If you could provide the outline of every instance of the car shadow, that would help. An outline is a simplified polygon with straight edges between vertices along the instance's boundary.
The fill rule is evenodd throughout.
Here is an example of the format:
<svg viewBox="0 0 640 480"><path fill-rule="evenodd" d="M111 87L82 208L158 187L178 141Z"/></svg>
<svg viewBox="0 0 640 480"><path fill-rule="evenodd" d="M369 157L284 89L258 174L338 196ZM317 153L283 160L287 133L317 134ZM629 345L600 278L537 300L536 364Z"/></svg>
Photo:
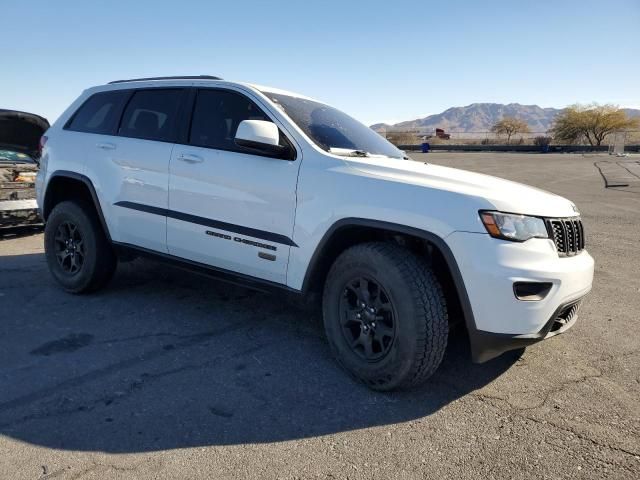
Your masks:
<svg viewBox="0 0 640 480"><path fill-rule="evenodd" d="M278 295L269 295L222 283L153 262L140 260L120 265L114 281L102 292L86 296L73 296L62 292L49 277L42 254L0 257L0 367L0 434L32 444L59 449L128 453L213 445L230 445L293 440L410 421L430 416L446 405L493 381L515 363L522 352L511 352L483 365L472 365L465 333L454 334L440 369L421 388L403 392L381 393L372 391L349 377L331 358L319 316L285 303Z"/></svg>

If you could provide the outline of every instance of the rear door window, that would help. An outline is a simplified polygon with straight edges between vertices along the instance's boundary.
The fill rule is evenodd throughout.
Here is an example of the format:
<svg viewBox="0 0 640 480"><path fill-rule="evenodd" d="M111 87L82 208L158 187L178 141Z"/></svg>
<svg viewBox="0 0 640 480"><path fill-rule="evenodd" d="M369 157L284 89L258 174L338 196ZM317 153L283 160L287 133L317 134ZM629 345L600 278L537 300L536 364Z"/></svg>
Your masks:
<svg viewBox="0 0 640 480"><path fill-rule="evenodd" d="M149 89L136 91L125 109L118 133L122 136L137 138L172 142L176 140L176 133L180 103L183 95L183 89Z"/></svg>
<svg viewBox="0 0 640 480"><path fill-rule="evenodd" d="M119 90L94 94L81 106L73 116L67 125L66 129L75 131L100 134L111 134L115 131L122 109L124 103L130 94L130 92L125 90Z"/></svg>

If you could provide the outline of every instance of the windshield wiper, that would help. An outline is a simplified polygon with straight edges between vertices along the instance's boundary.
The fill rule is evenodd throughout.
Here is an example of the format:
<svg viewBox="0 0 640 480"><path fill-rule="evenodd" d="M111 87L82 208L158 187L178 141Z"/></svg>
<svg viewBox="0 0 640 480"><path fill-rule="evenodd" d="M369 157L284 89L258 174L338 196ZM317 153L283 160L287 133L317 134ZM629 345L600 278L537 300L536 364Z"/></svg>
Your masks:
<svg viewBox="0 0 640 480"><path fill-rule="evenodd" d="M329 152L340 156L355 157L368 157L371 155L367 152L362 150L352 149L340 148L330 147Z"/></svg>
<svg viewBox="0 0 640 480"><path fill-rule="evenodd" d="M328 152L336 155L350 157L368 157L382 158L409 160L410 158L404 154L399 157L391 156L383 154L373 153L362 150L354 149L339 148L335 147L330 147Z"/></svg>

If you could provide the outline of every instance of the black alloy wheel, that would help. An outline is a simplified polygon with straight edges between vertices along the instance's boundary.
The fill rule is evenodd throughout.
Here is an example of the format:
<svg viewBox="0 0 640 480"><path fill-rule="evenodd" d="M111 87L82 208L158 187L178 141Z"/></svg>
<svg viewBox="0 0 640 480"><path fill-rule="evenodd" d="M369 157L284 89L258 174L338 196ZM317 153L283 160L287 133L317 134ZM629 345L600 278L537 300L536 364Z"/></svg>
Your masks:
<svg viewBox="0 0 640 480"><path fill-rule="evenodd" d="M379 361L388 354L395 339L396 333L396 313L390 298L378 281L371 278L360 276L349 281L346 285L339 305L342 331L348 344L354 353L364 360L371 362Z"/></svg>
<svg viewBox="0 0 640 480"><path fill-rule="evenodd" d="M69 275L75 275L80 271L83 265L86 253L85 246L81 233L77 225L70 221L67 221L59 224L54 238L55 242L55 254L59 265L63 272Z"/></svg>

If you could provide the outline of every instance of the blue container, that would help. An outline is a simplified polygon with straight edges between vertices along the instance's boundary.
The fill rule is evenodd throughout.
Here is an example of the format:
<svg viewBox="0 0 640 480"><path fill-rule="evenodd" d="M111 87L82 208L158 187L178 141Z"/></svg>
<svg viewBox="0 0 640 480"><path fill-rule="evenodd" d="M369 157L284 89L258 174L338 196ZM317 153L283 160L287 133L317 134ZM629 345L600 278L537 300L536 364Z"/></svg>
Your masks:
<svg viewBox="0 0 640 480"><path fill-rule="evenodd" d="M421 144L421 152L424 153L428 153L430 148L430 147L429 143L425 143L427 142Z"/></svg>

